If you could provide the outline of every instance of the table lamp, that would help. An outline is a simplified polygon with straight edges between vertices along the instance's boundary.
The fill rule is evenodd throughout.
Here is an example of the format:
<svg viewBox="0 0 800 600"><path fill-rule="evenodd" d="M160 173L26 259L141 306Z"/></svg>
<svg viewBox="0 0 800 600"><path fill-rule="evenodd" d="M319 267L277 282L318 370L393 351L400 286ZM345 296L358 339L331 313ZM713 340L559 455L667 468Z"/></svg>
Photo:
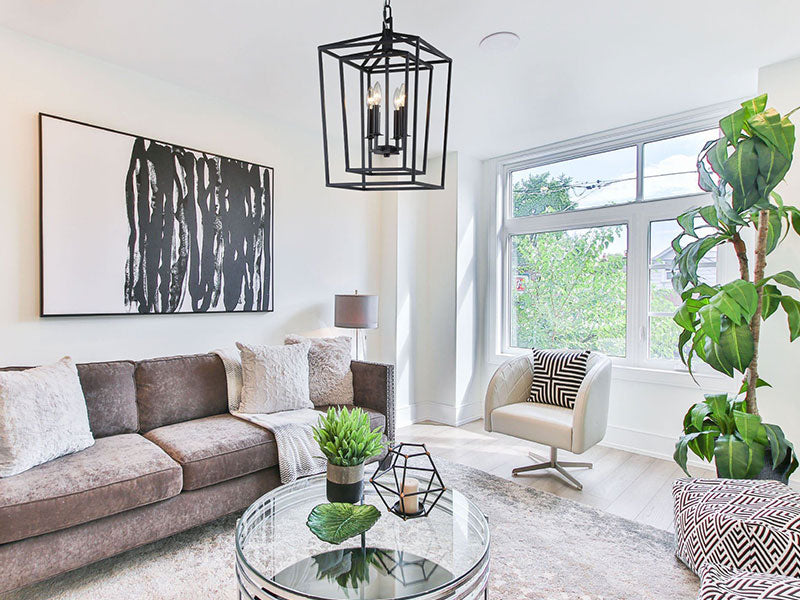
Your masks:
<svg viewBox="0 0 800 600"><path fill-rule="evenodd" d="M356 360L363 360L365 353L365 341L362 337L364 329L374 329L378 327L378 295L360 295L356 289L355 294L335 294L335 327L355 330L356 350Z"/></svg>

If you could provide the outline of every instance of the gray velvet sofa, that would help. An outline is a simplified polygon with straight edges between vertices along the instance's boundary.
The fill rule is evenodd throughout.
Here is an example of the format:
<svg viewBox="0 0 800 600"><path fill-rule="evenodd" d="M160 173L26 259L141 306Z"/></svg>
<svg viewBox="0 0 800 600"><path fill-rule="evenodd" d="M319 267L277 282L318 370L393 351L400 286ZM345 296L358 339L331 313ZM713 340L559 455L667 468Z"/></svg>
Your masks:
<svg viewBox="0 0 800 600"><path fill-rule="evenodd" d="M78 364L78 370L96 443L88 449L49 462L14 476L0 479L0 594L77 568L241 510L280 483L275 439L271 433L227 413L227 390L223 365L217 355L207 354L143 360ZM368 411L373 427L383 426L386 438L394 440L394 375L392 366L353 361L355 404Z"/></svg>

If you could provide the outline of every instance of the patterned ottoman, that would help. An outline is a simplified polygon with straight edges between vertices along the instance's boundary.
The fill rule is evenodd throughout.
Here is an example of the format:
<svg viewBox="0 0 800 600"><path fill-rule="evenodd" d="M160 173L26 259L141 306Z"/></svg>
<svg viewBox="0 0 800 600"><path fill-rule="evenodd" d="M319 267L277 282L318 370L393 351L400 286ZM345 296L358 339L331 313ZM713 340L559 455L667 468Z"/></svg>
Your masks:
<svg viewBox="0 0 800 600"><path fill-rule="evenodd" d="M681 479L674 482L673 489L676 547L676 556L698 575L707 562L719 566L759 573L768 573L800 578L800 495L786 485L776 481L709 479Z"/></svg>
<svg viewBox="0 0 800 600"><path fill-rule="evenodd" d="M800 579L781 575L757 573L752 573L715 565L709 563L703 568L701 578L701 587L697 600L800 600Z"/></svg>

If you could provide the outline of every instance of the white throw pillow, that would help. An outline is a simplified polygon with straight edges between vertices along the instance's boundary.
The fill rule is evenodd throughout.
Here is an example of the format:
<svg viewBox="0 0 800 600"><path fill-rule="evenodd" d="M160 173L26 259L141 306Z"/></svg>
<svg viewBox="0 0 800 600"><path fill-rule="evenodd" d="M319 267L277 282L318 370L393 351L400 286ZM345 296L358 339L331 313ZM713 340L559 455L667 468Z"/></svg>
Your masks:
<svg viewBox="0 0 800 600"><path fill-rule="evenodd" d="M53 364L16 372L0 372L0 478L17 474L43 463L92 446L94 442L89 423L86 402L75 365L68 356Z"/></svg>
<svg viewBox="0 0 800 600"><path fill-rule="evenodd" d="M248 345L236 342L242 361L242 390L238 413L268 413L314 407L309 397L309 377L308 354L310 343L306 342L294 345L270 346Z"/></svg>
<svg viewBox="0 0 800 600"><path fill-rule="evenodd" d="M312 403L317 407L335 405L352 405L354 396L353 387L353 375L350 367L352 342L351 338L347 336L342 336L330 338L307 338L297 335L288 335L285 340L285 344L297 344L306 341L310 341L310 347L308 355L309 367L309 392Z"/></svg>

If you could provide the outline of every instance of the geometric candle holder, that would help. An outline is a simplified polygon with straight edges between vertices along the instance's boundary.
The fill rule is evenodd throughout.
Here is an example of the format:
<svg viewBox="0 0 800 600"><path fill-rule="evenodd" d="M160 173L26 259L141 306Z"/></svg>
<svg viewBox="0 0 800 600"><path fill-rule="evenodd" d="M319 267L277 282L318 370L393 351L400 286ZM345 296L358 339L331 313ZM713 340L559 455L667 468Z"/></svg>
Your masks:
<svg viewBox="0 0 800 600"><path fill-rule="evenodd" d="M446 489L437 469L425 444L403 442L390 448L387 455L379 464L370 481L388 510L404 520L428 516ZM414 481L418 481L418 488L414 490Z"/></svg>

